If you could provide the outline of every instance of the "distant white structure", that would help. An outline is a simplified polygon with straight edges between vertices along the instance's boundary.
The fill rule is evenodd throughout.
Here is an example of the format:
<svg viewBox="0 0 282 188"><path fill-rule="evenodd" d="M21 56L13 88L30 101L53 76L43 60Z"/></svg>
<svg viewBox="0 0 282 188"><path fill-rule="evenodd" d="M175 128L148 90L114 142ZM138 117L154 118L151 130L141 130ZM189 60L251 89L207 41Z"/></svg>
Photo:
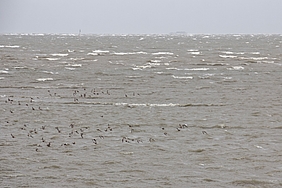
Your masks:
<svg viewBox="0 0 282 188"><path fill-rule="evenodd" d="M170 35L186 35L188 34L184 31L178 31L174 32L171 32Z"/></svg>

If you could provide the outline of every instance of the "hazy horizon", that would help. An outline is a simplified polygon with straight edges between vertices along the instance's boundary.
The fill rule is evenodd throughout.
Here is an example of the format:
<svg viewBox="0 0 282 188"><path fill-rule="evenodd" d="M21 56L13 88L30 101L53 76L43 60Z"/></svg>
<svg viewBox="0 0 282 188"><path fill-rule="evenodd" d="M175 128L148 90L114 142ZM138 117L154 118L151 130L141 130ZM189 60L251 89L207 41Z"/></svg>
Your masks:
<svg viewBox="0 0 282 188"><path fill-rule="evenodd" d="M169 34L177 32L183 32L189 34L282 34L282 23L279 18L282 18L282 11L280 11L282 4L282 0L213 0L209 1L203 0L145 0L141 1L127 0L106 0L102 1L94 0L77 1L73 0L62 0L58 1L52 0L47 1L33 0L0 0L0 34L19 33L69 34L78 34L80 29L82 34Z"/></svg>

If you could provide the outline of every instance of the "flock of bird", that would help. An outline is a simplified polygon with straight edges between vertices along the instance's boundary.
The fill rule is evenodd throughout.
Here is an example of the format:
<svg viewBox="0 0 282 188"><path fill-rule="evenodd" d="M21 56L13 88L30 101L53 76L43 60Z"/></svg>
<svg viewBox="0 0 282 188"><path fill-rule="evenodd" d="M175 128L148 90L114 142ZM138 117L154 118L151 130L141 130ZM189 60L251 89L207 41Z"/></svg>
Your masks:
<svg viewBox="0 0 282 188"><path fill-rule="evenodd" d="M10 111L11 117L4 122L8 126L18 126L17 132L11 132L10 135L12 139L23 138L32 139L36 140L35 151L38 152L45 147L51 148L53 145L63 147L65 146L76 145L78 139L87 139L87 142L93 145L99 145L103 140L108 138L113 139L113 137L121 143L134 143L153 142L157 140L157 137L152 136L145 139L139 136L134 135L135 131L134 125L124 125L126 132L122 133L117 133L121 128L114 125L107 124L98 126L90 125L82 126L74 122L64 125L57 126L45 124L46 125L33 125L26 120L21 118L21 113L28 114L29 118L33 116L36 118L45 118L39 114L48 113L48 107L41 107L45 104L40 102L40 97L22 97L8 96L5 101L6 105L6 111ZM109 90L103 91L99 91L92 89L89 93L85 87L81 90L72 90L72 96L68 96L73 100L72 104L78 104L85 99L91 99L103 95L111 95ZM175 133L189 128L187 124L179 124L172 129L169 129L170 131L174 129ZM45 98L52 98L53 97L60 98L62 96L49 90L47 92L47 96L42 96ZM170 134L166 127L159 127L160 131L157 133L163 136L167 136ZM129 96L140 96L140 94L134 92ZM207 131L202 131L202 134L208 135ZM57 140L57 136L62 136L62 139ZM40 113L34 114L33 111L40 111ZM130 94L124 94L124 97L128 97ZM100 118L104 118L102 114ZM11 116L15 118L14 121ZM16 129L10 129L14 131Z"/></svg>

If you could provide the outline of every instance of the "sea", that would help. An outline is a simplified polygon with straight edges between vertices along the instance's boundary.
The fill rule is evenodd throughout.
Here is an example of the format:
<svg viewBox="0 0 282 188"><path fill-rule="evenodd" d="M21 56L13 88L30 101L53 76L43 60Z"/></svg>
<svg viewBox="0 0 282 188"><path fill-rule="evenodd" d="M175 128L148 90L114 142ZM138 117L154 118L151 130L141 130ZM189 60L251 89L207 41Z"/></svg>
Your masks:
<svg viewBox="0 0 282 188"><path fill-rule="evenodd" d="M197 35L184 34L140 35L91 35L59 34L1 34L0 40L0 187L42 187L46 188L59 187L114 187L118 188L135 187L141 188L188 187L240 187L257 188L282 187L282 35L276 34L267 35L263 34Z"/></svg>

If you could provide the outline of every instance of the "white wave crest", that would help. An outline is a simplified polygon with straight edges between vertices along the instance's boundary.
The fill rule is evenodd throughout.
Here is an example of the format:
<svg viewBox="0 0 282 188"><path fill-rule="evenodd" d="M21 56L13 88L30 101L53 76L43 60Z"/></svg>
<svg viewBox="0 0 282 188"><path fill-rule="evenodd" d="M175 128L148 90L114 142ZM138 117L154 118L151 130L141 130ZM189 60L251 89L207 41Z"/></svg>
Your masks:
<svg viewBox="0 0 282 188"><path fill-rule="evenodd" d="M64 57L70 55L68 54L63 54L58 53L54 54L49 54L52 56L57 56Z"/></svg>
<svg viewBox="0 0 282 188"><path fill-rule="evenodd" d="M234 66L230 68L227 68L227 70L244 70L244 67L240 66Z"/></svg>
<svg viewBox="0 0 282 188"><path fill-rule="evenodd" d="M173 53L171 52L155 52L157 53L152 53L152 55L173 55Z"/></svg>
<svg viewBox="0 0 282 188"><path fill-rule="evenodd" d="M202 53L198 52L188 52L189 54L194 55L200 55Z"/></svg>
<svg viewBox="0 0 282 188"><path fill-rule="evenodd" d="M0 48L19 48L21 46L15 45L0 45Z"/></svg>
<svg viewBox="0 0 282 188"><path fill-rule="evenodd" d="M8 74L9 72L5 70L0 70L0 74Z"/></svg>
<svg viewBox="0 0 282 188"><path fill-rule="evenodd" d="M53 78L39 78L35 80L42 82L47 81L53 81Z"/></svg>
<svg viewBox="0 0 282 188"><path fill-rule="evenodd" d="M46 58L47 60L52 61L60 60L60 58Z"/></svg>
<svg viewBox="0 0 282 188"><path fill-rule="evenodd" d="M184 69L184 70L197 71L206 71L211 69L209 68L193 68L191 69Z"/></svg>
<svg viewBox="0 0 282 188"><path fill-rule="evenodd" d="M69 67L65 67L65 69L70 70L75 70L76 68Z"/></svg>
<svg viewBox="0 0 282 188"><path fill-rule="evenodd" d="M172 75L173 78L178 79L193 79L193 77L191 76L178 76Z"/></svg>
<svg viewBox="0 0 282 188"><path fill-rule="evenodd" d="M231 55L219 55L219 57L224 58L237 58L237 56Z"/></svg>
<svg viewBox="0 0 282 188"><path fill-rule="evenodd" d="M169 107L178 106L181 105L177 103L177 104L172 103L164 104L160 104L144 103L130 103L132 104L128 103L114 103L114 105L119 106L124 106L133 107L142 106L147 107L145 106L150 107Z"/></svg>

